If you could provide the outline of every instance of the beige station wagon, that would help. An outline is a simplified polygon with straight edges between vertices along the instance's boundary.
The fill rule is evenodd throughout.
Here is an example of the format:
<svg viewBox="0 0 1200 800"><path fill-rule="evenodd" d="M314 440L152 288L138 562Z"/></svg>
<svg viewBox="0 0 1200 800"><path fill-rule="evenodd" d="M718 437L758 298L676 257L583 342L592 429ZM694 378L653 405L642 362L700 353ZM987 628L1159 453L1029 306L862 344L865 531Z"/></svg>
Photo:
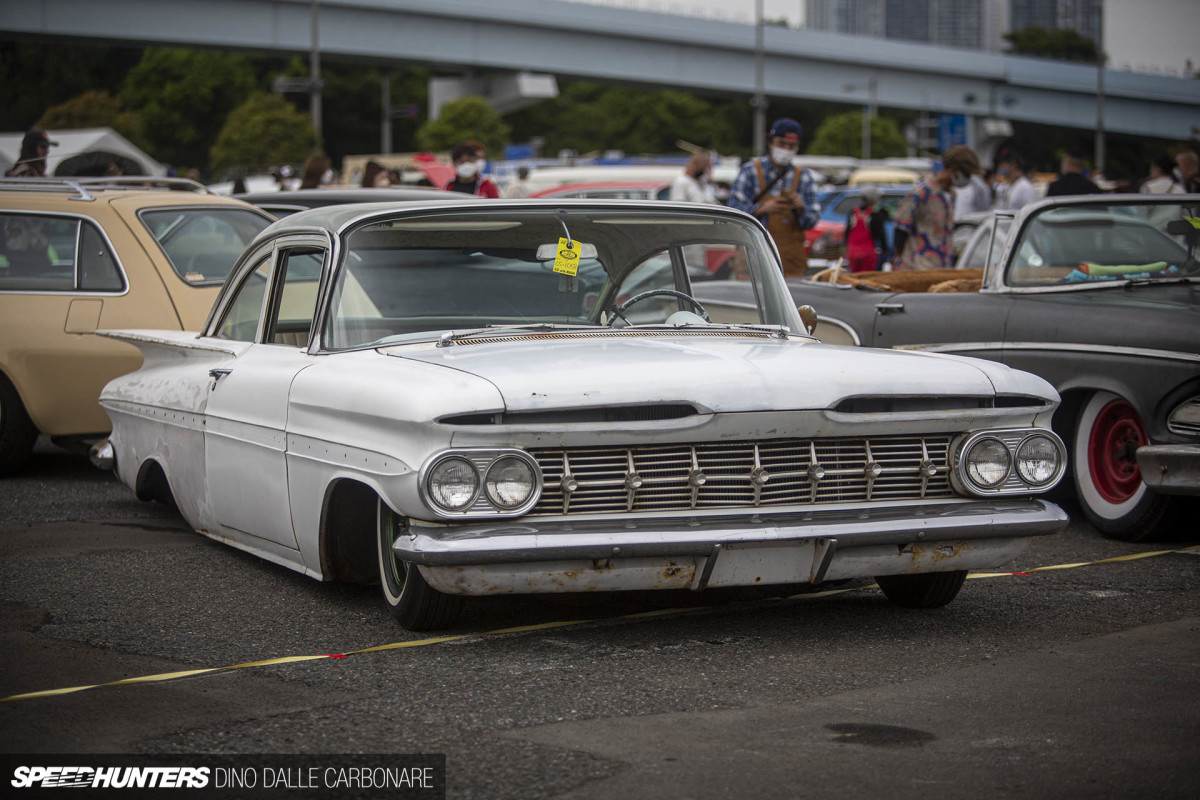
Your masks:
<svg viewBox="0 0 1200 800"><path fill-rule="evenodd" d="M226 276L248 242L273 219L245 202L211 194L192 181L127 178L113 179L0 179L0 475L15 473L27 459L39 432L68 445L104 435L111 426L98 401L100 390L109 380L138 368L143 358L135 346L94 335L97 329L132 327L199 331Z"/></svg>

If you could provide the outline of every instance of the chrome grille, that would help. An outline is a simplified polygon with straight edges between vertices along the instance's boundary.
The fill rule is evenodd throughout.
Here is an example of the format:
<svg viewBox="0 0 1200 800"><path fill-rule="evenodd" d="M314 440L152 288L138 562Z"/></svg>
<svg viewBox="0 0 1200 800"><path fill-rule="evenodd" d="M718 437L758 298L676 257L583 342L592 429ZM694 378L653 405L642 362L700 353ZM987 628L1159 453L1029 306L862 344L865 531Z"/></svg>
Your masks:
<svg viewBox="0 0 1200 800"><path fill-rule="evenodd" d="M530 450L543 471L543 494L531 514L556 514L734 508L838 502L937 498L953 496L948 473L950 435L865 438L791 439L756 442L713 442L701 444Z"/></svg>

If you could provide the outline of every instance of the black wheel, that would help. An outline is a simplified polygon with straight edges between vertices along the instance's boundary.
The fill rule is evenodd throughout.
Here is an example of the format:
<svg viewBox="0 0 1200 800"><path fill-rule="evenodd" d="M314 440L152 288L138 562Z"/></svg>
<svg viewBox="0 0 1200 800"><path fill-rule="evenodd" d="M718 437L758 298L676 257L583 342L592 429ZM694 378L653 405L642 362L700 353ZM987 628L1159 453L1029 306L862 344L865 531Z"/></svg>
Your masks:
<svg viewBox="0 0 1200 800"><path fill-rule="evenodd" d="M631 324L624 316L624 312L637 303L654 296L668 296L681 299L693 306L697 311L699 316L706 322L711 322L709 315L701 303L686 293L668 289L657 289L643 292L612 308L613 318L608 322L611 327L618 317L627 323Z"/></svg>
<svg viewBox="0 0 1200 800"><path fill-rule="evenodd" d="M441 593L429 586L417 567L395 557L391 547L401 530L397 516L381 499L378 503L377 548L380 577L384 598L392 614L404 628L414 631L434 630L450 626L457 619L462 607L462 597Z"/></svg>
<svg viewBox="0 0 1200 800"><path fill-rule="evenodd" d="M966 571L906 575L878 576L875 580L887 598L893 603L904 607L928 609L944 606L955 598L963 585L967 575Z"/></svg>
<svg viewBox="0 0 1200 800"><path fill-rule="evenodd" d="M1084 404L1075 425L1072 451L1073 471L1076 491L1085 516L1097 529L1110 538L1132 542L1141 541L1165 533L1176 521L1180 498L1157 494L1143 483L1135 455L1137 448L1150 443L1145 428L1136 410L1126 399L1108 392L1096 392Z"/></svg>
<svg viewBox="0 0 1200 800"><path fill-rule="evenodd" d="M5 377L0 376L0 477L16 473L28 460L39 433L30 419L16 390Z"/></svg>

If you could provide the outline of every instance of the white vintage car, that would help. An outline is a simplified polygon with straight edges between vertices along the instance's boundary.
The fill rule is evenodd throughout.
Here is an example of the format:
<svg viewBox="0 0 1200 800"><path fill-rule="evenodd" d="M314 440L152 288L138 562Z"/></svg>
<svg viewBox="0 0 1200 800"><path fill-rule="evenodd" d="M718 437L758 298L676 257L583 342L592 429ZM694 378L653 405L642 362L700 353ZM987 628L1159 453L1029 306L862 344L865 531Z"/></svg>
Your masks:
<svg viewBox="0 0 1200 800"><path fill-rule="evenodd" d="M826 345L811 336L782 279L778 256L763 228L746 214L719 207L596 201L466 201L458 204L337 206L298 213L263 230L234 268L201 333L109 331L143 350L144 367L107 385L100 401L113 421L113 436L92 455L144 499L172 500L195 530L318 579L377 582L398 622L413 630L447 626L470 595L803 584L874 578L891 601L913 607L936 607L954 599L968 570L995 567L1017 556L1032 537L1057 532L1068 519L1058 507L1037 497L1060 481L1065 449L1048 425L1059 398L1047 381L996 363L947 355L893 352ZM739 277L753 287L757 307L704 307L690 295L688 261L732 251Z"/></svg>

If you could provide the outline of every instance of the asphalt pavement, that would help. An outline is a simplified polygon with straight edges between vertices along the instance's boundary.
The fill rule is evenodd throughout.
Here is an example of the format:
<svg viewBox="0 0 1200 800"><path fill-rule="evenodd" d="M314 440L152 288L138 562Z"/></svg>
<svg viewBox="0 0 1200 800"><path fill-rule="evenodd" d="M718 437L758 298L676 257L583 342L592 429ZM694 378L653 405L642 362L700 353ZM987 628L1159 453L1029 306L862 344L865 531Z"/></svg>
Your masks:
<svg viewBox="0 0 1200 800"><path fill-rule="evenodd" d="M43 443L28 474L0 481L0 697L193 670L212 670L184 677L0 702L0 753L445 753L450 798L702 798L953 797L1192 798L1200 795L1200 548L1200 530L1166 541L1132 544L1106 540L1082 520L1032 545L1008 570L1030 574L972 579L950 606L929 612L895 608L873 587L843 586L839 594L782 598L760 592L648 593L471 599L457 628L434 635L409 633L395 626L372 587L323 584L191 533L171 507L137 501L109 476ZM312 660L219 670L273 658L306 656ZM1108 563L1095 561L1161 551L1158 555ZM1034 568L1085 563L1085 567L1029 572Z"/></svg>

